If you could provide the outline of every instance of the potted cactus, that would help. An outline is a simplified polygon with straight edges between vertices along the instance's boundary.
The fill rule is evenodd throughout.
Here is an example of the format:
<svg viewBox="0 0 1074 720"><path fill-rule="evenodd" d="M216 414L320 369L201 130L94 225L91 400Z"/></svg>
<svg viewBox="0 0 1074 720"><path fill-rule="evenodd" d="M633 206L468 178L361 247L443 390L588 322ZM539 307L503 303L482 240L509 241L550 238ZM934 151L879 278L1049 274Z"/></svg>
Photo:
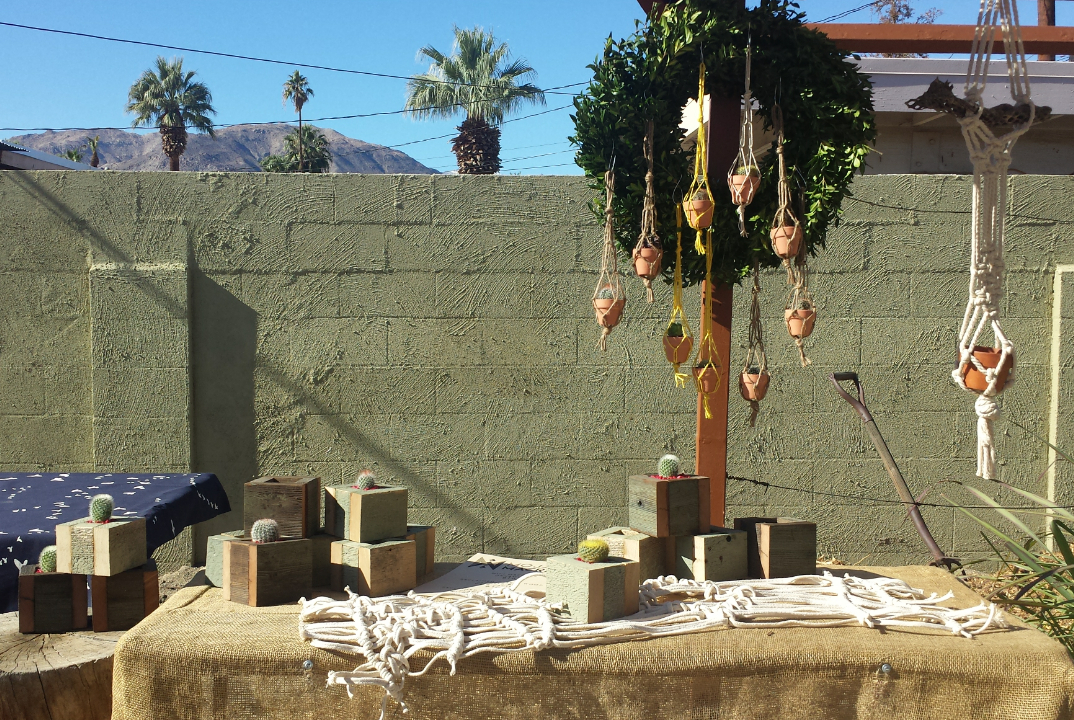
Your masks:
<svg viewBox="0 0 1074 720"><path fill-rule="evenodd" d="M668 362L678 365L687 361L693 348L693 338L684 334L684 330L681 322L673 322L669 324L663 339L663 344Z"/></svg>
<svg viewBox="0 0 1074 720"><path fill-rule="evenodd" d="M1008 377L1014 366L1014 353L1009 353L1007 359L1000 368L1002 349L984 346L975 346L972 352L973 357L986 369L995 369L997 378L996 393L1002 392L1007 382ZM961 364L959 369L967 389L980 393L985 391L988 386L987 376L976 368L972 362L967 361Z"/></svg>
<svg viewBox="0 0 1074 720"><path fill-rule="evenodd" d="M366 469L359 473L355 482L351 487L359 490L366 491L376 489L379 487L376 482L376 477L373 471Z"/></svg>
<svg viewBox="0 0 1074 720"><path fill-rule="evenodd" d="M112 496L107 494L98 494L91 498L89 510L89 522L99 524L110 523L114 509L114 500Z"/></svg>
<svg viewBox="0 0 1074 720"><path fill-rule="evenodd" d="M604 562L608 559L610 552L609 544L605 541L600 539L587 539L580 542L578 546L578 560L588 563L597 563Z"/></svg>
<svg viewBox="0 0 1074 720"><path fill-rule="evenodd" d="M797 308L786 308L785 313L785 321L789 334L796 339L804 339L812 333L816 317L816 309L811 301L805 300L797 303Z"/></svg>
<svg viewBox="0 0 1074 720"><path fill-rule="evenodd" d="M600 288L593 300L593 305L597 321L602 327L611 328L617 326L620 321L626 300L618 293L616 288L609 285Z"/></svg>
<svg viewBox="0 0 1074 720"><path fill-rule="evenodd" d="M775 225L770 232L770 236L774 252L781 258L786 259L797 256L803 236L802 227L796 222L788 224Z"/></svg>
<svg viewBox="0 0 1074 720"><path fill-rule="evenodd" d="M57 563L56 552L57 549L55 545L49 545L42 550L39 556L38 566L35 572L42 573L52 573L56 572Z"/></svg>
<svg viewBox="0 0 1074 720"><path fill-rule="evenodd" d="M276 520L272 519L262 519L253 523L251 531L251 538L254 544L262 544L276 542L280 540L279 526Z"/></svg>
<svg viewBox="0 0 1074 720"><path fill-rule="evenodd" d="M734 205L743 206L751 203L760 184L760 172L756 165L738 165L728 178L728 182Z"/></svg>
<svg viewBox="0 0 1074 720"><path fill-rule="evenodd" d="M740 392L744 400L749 401L760 401L765 397L770 381L770 375L766 369L755 367L751 367L743 370L739 378Z"/></svg>
<svg viewBox="0 0 1074 720"><path fill-rule="evenodd" d="M633 250L632 256L635 272L640 279L652 281L661 273L663 251L661 247L647 239Z"/></svg>
<svg viewBox="0 0 1074 720"><path fill-rule="evenodd" d="M683 207L689 226L697 230L707 229L711 224L713 215L714 205L709 189L702 187L696 190L692 196L683 202Z"/></svg>
<svg viewBox="0 0 1074 720"><path fill-rule="evenodd" d="M686 477L689 476L681 472L681 461L678 456L669 453L662 456L658 461L656 474L652 476L661 479L666 479Z"/></svg>
<svg viewBox="0 0 1074 720"><path fill-rule="evenodd" d="M720 378L716 367L707 360L704 360L697 363L693 369L693 373L700 393L707 395L716 391L719 385Z"/></svg>

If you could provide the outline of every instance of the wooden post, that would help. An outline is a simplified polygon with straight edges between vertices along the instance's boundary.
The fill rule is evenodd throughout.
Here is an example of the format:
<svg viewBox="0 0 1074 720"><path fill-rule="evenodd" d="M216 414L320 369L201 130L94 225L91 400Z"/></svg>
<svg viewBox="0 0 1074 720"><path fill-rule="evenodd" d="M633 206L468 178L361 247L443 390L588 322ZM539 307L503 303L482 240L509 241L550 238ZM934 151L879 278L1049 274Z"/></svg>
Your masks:
<svg viewBox="0 0 1074 720"><path fill-rule="evenodd" d="M696 474L708 477L710 481L710 524L718 526L725 526L729 387L731 382L736 381L730 361L731 345L732 289L730 285L721 284L714 286L712 297L712 318L701 318L702 334L710 327L720 358L721 386L710 400L711 418L706 418L702 398L698 396L696 443Z"/></svg>
<svg viewBox="0 0 1074 720"><path fill-rule="evenodd" d="M1055 26L1055 0L1037 0L1038 14L1038 26ZM1053 61L1056 59L1054 54L1039 53L1038 60L1043 61Z"/></svg>

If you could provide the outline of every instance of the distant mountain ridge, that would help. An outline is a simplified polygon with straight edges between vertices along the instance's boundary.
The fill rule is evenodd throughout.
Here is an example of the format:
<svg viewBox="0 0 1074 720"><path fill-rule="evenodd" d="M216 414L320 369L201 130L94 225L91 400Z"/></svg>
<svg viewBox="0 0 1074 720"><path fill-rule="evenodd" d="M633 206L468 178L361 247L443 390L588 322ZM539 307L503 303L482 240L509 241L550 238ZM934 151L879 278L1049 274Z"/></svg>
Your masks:
<svg viewBox="0 0 1074 720"><path fill-rule="evenodd" d="M218 129L215 140L203 134L190 133L187 148L181 159L180 169L186 171L219 171L260 172L258 161L268 155L283 153L284 137L292 130L292 126L280 123L264 125L239 125ZM100 135L99 154L101 166L112 170L145 171L168 170L167 159L161 149L160 135L155 132L142 134L120 130L81 130L19 135L7 139L14 144L55 155L83 146L86 136ZM427 167L402 152L348 137L330 129L321 129L328 140L332 158L331 172L340 173L395 174L434 174L439 172ZM90 161L87 153L83 162Z"/></svg>

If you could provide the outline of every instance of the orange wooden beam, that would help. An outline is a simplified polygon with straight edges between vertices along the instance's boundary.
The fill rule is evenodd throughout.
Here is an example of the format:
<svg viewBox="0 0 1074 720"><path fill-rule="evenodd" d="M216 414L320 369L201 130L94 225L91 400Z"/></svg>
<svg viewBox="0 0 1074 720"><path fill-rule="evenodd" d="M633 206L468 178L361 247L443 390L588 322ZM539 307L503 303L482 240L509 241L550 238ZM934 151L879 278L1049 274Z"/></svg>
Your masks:
<svg viewBox="0 0 1074 720"><path fill-rule="evenodd" d="M807 23L807 27L825 33L838 47L852 52L895 53L970 53L976 28L971 25L952 25L908 23L902 24L880 23L867 24L833 23L827 24ZM1074 27L1036 26L1022 26L1021 30L1026 52L1030 54L1074 54ZM998 54L1003 54L1003 42L998 36L993 50Z"/></svg>

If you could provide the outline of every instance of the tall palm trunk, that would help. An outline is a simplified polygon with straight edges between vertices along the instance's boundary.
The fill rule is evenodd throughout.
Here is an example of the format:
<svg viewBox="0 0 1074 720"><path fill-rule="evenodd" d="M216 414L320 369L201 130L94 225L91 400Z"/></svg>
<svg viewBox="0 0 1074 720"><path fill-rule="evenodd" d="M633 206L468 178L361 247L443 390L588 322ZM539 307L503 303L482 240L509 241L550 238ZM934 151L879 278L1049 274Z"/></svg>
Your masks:
<svg viewBox="0 0 1074 720"><path fill-rule="evenodd" d="M459 135L452 139L452 150L457 157L459 174L495 174L501 169L500 157L500 129L492 126L482 117L477 117L467 117L458 128Z"/></svg>
<svg viewBox="0 0 1074 720"><path fill-rule="evenodd" d="M302 127L302 122L301 109L300 106L298 110L299 122L298 126L299 132L298 138L299 140L299 173L304 172L304 155Z"/></svg>
<svg viewBox="0 0 1074 720"><path fill-rule="evenodd" d="M185 151L187 143L187 132L185 126L181 125L173 126L166 126L162 125L159 130L161 134L163 152L168 157L171 171L178 171L180 168L180 157Z"/></svg>

